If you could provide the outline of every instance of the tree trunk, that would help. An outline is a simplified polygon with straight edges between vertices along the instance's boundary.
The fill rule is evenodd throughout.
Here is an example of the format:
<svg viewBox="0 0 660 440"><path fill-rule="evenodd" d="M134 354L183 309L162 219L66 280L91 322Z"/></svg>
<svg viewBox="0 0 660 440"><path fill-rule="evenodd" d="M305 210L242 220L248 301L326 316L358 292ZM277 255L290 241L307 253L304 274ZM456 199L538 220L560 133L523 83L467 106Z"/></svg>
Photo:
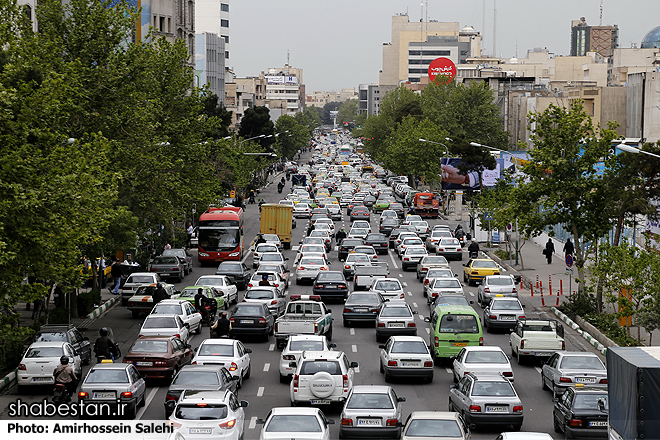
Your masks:
<svg viewBox="0 0 660 440"><path fill-rule="evenodd" d="M620 239L624 223L624 214L622 211L618 216L612 245L614 246L618 246L620 242Z"/></svg>
<svg viewBox="0 0 660 440"><path fill-rule="evenodd" d="M597 281L596 290L597 312L599 314L601 314L603 309L603 280L600 276ZM595 247L596 265L598 262L599 255L598 248L598 242L596 242Z"/></svg>
<svg viewBox="0 0 660 440"><path fill-rule="evenodd" d="M522 244L519 244L518 251L519 258L520 260L521 270L525 270L524 266L524 262L523 257L521 250L524 245L526 242L526 240L522 240Z"/></svg>

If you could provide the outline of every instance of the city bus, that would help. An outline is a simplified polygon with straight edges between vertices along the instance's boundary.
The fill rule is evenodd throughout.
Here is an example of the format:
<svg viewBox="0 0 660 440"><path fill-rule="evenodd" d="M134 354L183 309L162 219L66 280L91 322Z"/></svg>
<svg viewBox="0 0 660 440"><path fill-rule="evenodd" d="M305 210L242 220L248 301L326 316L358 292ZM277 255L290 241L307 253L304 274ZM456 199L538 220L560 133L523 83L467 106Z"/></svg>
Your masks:
<svg viewBox="0 0 660 440"><path fill-rule="evenodd" d="M198 261L201 263L215 263L227 260L241 260L244 254L244 240L243 209L239 207L229 206L220 208L212 207L200 216L198 225Z"/></svg>
<svg viewBox="0 0 660 440"><path fill-rule="evenodd" d="M344 145L339 148L339 155L344 155L348 156L352 153L352 149L350 145Z"/></svg>

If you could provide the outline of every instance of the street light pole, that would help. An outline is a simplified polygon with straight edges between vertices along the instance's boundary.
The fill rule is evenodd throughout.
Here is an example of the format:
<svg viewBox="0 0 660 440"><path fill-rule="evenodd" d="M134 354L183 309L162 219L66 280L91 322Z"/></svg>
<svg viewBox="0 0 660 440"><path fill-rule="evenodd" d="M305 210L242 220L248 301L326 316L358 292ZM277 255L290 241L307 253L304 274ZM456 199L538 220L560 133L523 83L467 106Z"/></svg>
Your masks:
<svg viewBox="0 0 660 440"><path fill-rule="evenodd" d="M638 147L634 147L630 145L623 143L619 143L621 144L616 145L616 147L625 152L633 153L635 154L642 153L653 157L660 158L660 155L659 155L645 151Z"/></svg>

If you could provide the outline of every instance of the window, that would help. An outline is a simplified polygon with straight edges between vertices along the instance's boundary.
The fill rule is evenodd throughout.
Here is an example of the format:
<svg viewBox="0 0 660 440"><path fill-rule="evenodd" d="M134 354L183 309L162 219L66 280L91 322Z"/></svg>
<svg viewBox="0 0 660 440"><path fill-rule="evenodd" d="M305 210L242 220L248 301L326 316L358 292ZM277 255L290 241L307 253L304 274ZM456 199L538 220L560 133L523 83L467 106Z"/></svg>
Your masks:
<svg viewBox="0 0 660 440"><path fill-rule="evenodd" d="M229 59L229 51L225 51L225 59Z"/></svg>
<svg viewBox="0 0 660 440"><path fill-rule="evenodd" d="M158 29L160 32L164 32L165 30L165 17L161 16L160 18L159 16L159 25Z"/></svg>
<svg viewBox="0 0 660 440"><path fill-rule="evenodd" d="M225 44L229 44L229 36L227 35L221 35L221 37L225 40Z"/></svg>
<svg viewBox="0 0 660 440"><path fill-rule="evenodd" d="M229 4L221 3L221 11L224 12L229 12Z"/></svg>
<svg viewBox="0 0 660 440"><path fill-rule="evenodd" d="M221 27L225 27L228 28L229 26L229 20L225 19L221 19Z"/></svg>

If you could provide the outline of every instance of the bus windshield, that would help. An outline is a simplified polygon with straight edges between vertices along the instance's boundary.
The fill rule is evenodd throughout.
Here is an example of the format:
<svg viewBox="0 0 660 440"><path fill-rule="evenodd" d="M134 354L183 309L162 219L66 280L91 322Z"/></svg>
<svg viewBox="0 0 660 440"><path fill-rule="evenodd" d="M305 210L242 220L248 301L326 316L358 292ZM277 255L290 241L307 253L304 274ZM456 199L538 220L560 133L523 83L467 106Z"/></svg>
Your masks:
<svg viewBox="0 0 660 440"><path fill-rule="evenodd" d="M217 227L199 226L199 234L198 243L201 248L207 251L226 251L235 249L240 244L240 231L238 227L232 228L221 228Z"/></svg>

